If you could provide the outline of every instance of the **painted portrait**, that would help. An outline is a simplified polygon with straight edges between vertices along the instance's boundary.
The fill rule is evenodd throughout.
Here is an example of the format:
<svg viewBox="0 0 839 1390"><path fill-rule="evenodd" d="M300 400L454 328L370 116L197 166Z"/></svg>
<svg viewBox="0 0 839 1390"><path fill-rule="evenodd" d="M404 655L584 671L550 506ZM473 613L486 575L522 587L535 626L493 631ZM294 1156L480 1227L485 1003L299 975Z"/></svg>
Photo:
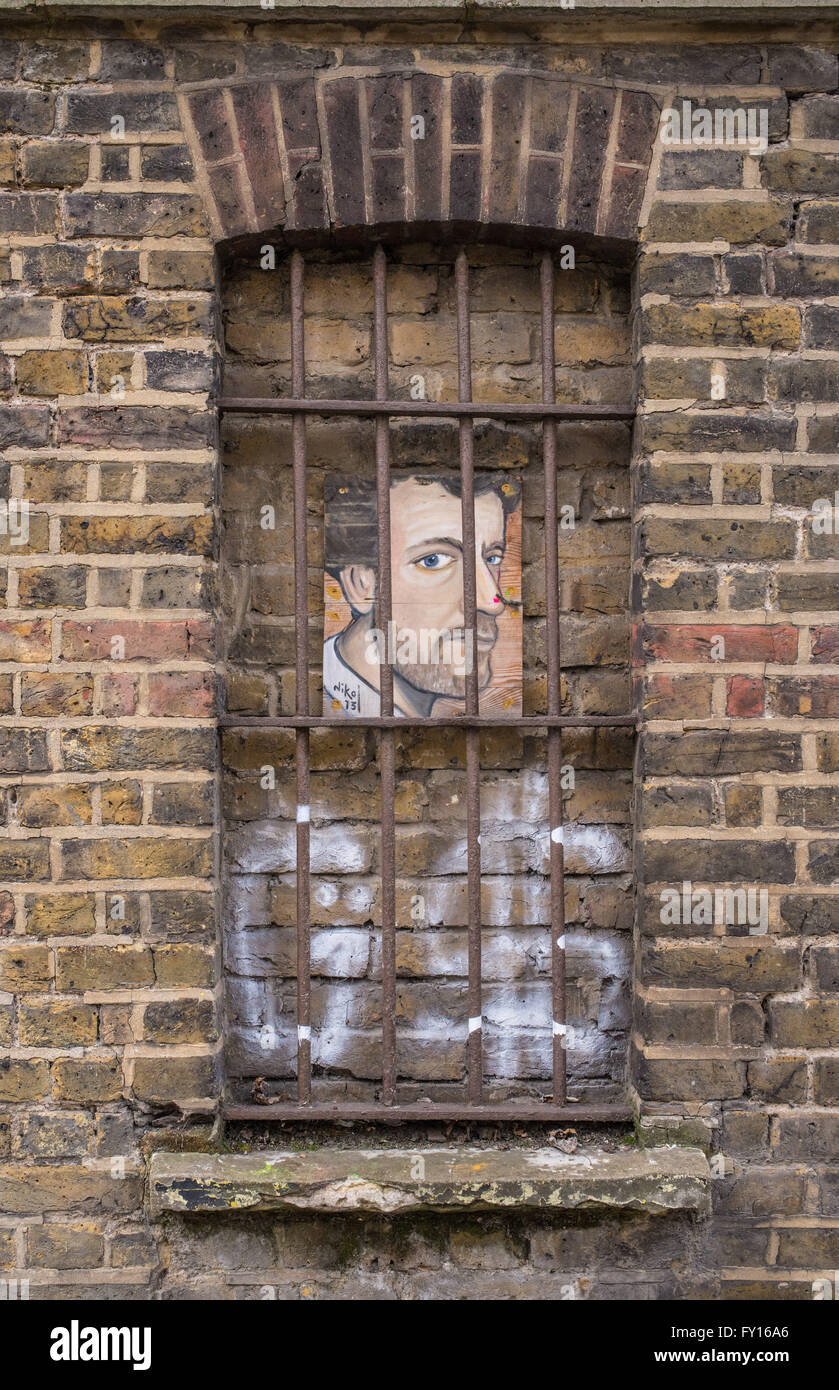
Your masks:
<svg viewBox="0 0 839 1390"><path fill-rule="evenodd" d="M521 479L500 471L475 474L475 542L477 625L475 633L465 629L463 587L464 572L460 474L393 474L390 487L392 619L386 631L378 612L378 564L376 486L372 480L331 476L325 482L323 713L360 717L380 715L380 666L388 658L394 666L394 715L413 719L464 714L467 675L473 664L477 667L481 715L519 715L522 707L521 522Z"/></svg>

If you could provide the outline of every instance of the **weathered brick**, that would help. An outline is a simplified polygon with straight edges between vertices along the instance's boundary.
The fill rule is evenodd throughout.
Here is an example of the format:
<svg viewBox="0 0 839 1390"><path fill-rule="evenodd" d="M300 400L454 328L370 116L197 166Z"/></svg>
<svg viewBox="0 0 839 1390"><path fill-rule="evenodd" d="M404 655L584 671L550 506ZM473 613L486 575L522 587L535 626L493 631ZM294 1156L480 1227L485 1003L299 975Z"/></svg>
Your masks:
<svg viewBox="0 0 839 1390"><path fill-rule="evenodd" d="M24 827L39 828L54 825L90 824L92 819L91 789L89 785L72 784L51 786L39 785L21 787L16 794L16 810L19 823Z"/></svg>
<svg viewBox="0 0 839 1390"><path fill-rule="evenodd" d="M216 1086L216 1071L214 1058L210 1056L175 1057L159 1054L153 1057L142 1056L135 1058L133 1074L133 1089L136 1097L153 1104L170 1104L214 1095Z"/></svg>
<svg viewBox="0 0 839 1390"><path fill-rule="evenodd" d="M92 713L93 699L93 682L91 677L83 675L64 675L59 673L45 672L41 673L23 674L21 682L21 711L22 715L53 716L63 715L72 717ZM41 771L48 768L45 751Z"/></svg>
<svg viewBox="0 0 839 1390"><path fill-rule="evenodd" d="M177 444L186 448L200 448L211 443L215 428L213 419L205 412L182 407L111 406L102 408L81 406L62 410L59 427L61 443L83 444L93 448L142 447L149 449L167 449Z"/></svg>
<svg viewBox="0 0 839 1390"><path fill-rule="evenodd" d="M752 309L723 303L684 306L673 303L648 305L643 311L643 328L645 341L672 346L705 346L742 345L794 350L799 340L799 313L793 306L773 306Z"/></svg>
<svg viewBox="0 0 839 1390"><path fill-rule="evenodd" d="M90 1045L96 1042L98 1021L96 1010L89 1006L72 1001L51 1001L31 998L21 1003L19 1025L21 1046L61 1047Z"/></svg>
<svg viewBox="0 0 839 1390"><path fill-rule="evenodd" d="M199 300L148 298L128 298L104 296L96 299L70 300L65 310L65 332L68 338L81 338L89 342L149 341L157 338L209 333L209 305Z"/></svg>
<svg viewBox="0 0 839 1390"><path fill-rule="evenodd" d="M215 1011L212 1001L183 999L159 1004L146 1005L143 1016L143 1036L148 1041L164 1044L188 1044L213 1041L216 1035L215 1024Z"/></svg>
<svg viewBox="0 0 839 1390"><path fill-rule="evenodd" d="M15 374L19 390L25 395L50 396L61 394L80 394L86 389L86 361L83 353L70 350L43 351L30 350L17 357L15 363Z"/></svg>
<svg viewBox="0 0 839 1390"><path fill-rule="evenodd" d="M78 1225L67 1226L50 1223L40 1226L28 1226L27 1231L27 1263L37 1268L58 1269L93 1269L104 1262L104 1237L94 1225Z"/></svg>
<svg viewBox="0 0 839 1390"><path fill-rule="evenodd" d="M74 893L58 893L54 895L33 896L26 899L26 930L28 934L47 937L64 935L77 936L92 934L96 930L95 900L92 894Z"/></svg>
<svg viewBox="0 0 839 1390"><path fill-rule="evenodd" d="M58 946L56 950L56 988L64 992L79 992L87 990L121 989L151 985L154 981L151 952L144 947L116 943L109 945Z"/></svg>
<svg viewBox="0 0 839 1390"><path fill-rule="evenodd" d="M37 1101L47 1094L49 1082L49 1070L48 1063L42 1059L24 1060L14 1060L7 1057L0 1057L0 1102L14 1102Z"/></svg>
<svg viewBox="0 0 839 1390"><path fill-rule="evenodd" d="M638 1067L638 1085L642 1096L652 1100L660 1099L677 1100L736 1099L743 1095L746 1087L745 1063L726 1060L669 1060L640 1057Z"/></svg>
<svg viewBox="0 0 839 1390"><path fill-rule="evenodd" d="M134 729L129 727L93 725L61 732L61 744L65 768L72 771L127 770L150 768L186 768L204 771L213 767L215 762L214 731L174 729Z"/></svg>
<svg viewBox="0 0 839 1390"><path fill-rule="evenodd" d="M839 1000L804 999L796 1001L769 1000L770 1033L773 1045L780 1047L835 1047L839 1039Z"/></svg>
<svg viewBox="0 0 839 1390"><path fill-rule="evenodd" d="M81 142L62 140L47 142L31 141L24 145L22 151L22 172L24 185L43 188L73 187L85 183L88 177L90 158L90 146Z"/></svg>
<svg viewBox="0 0 839 1390"><path fill-rule="evenodd" d="M112 1055L101 1057L89 1053L82 1058L59 1058L53 1063L52 1072L53 1091L58 1100L81 1104L119 1100L122 1093L123 1078L120 1060Z"/></svg>
<svg viewBox="0 0 839 1390"><path fill-rule="evenodd" d="M659 947L648 947L644 957L644 976L652 983L675 987L708 988L714 987L759 994L775 991L795 990L801 983L801 966L798 948L767 945L753 938L747 940L729 939L714 944L681 942Z"/></svg>
<svg viewBox="0 0 839 1390"><path fill-rule="evenodd" d="M722 520L718 518L686 521L656 517L643 520L643 542L649 556L700 555L703 559L742 562L781 559L793 559L795 552L796 528L791 522L781 521Z"/></svg>
<svg viewBox="0 0 839 1390"><path fill-rule="evenodd" d="M51 566L47 567L35 567L19 570L19 605L25 608L84 608L86 603L87 569L81 566Z"/></svg>
<svg viewBox="0 0 839 1390"><path fill-rule="evenodd" d="M791 216L789 205L781 200L748 202L739 199L728 202L658 202L654 204L644 235L647 240L665 242L707 242L723 240L733 244L756 243L781 246L787 242ZM720 158L722 152L715 152L713 157ZM729 155L730 159L738 159L737 155Z"/></svg>
<svg viewBox="0 0 839 1390"><path fill-rule="evenodd" d="M101 1219L109 1214L136 1210L142 1201L143 1179L139 1172L126 1171L120 1176L112 1176L108 1170L72 1165L37 1165L19 1163L3 1165L0 1169L0 1183L3 1187L5 1208L10 1214L42 1217L45 1211L78 1212Z"/></svg>
<svg viewBox="0 0 839 1390"><path fill-rule="evenodd" d="M210 841L181 838L135 838L116 840L63 840L62 845L63 877L69 879L88 879L115 878L119 879L196 876L201 877L210 873L213 866Z"/></svg>

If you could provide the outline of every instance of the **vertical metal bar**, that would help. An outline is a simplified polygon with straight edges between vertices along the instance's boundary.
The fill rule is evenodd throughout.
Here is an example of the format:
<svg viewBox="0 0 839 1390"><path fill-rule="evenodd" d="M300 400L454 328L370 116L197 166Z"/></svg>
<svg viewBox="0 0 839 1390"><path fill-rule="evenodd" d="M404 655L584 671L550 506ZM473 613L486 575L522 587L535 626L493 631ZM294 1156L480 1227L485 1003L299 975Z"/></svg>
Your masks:
<svg viewBox="0 0 839 1390"><path fill-rule="evenodd" d="M310 941L310 753L308 728L297 728L295 740L296 791L296 907L297 950L297 1100L304 1104L311 1101L311 964ZM294 539L295 634L295 705L297 715L309 715L308 657L306 446L305 417L297 411L292 418ZM292 389L295 398L302 399L305 394L304 309L304 260L299 250L292 253L290 273Z"/></svg>
<svg viewBox="0 0 839 1390"><path fill-rule="evenodd" d="M468 1014L467 1067L469 1104L481 1104L483 1078L482 1029L480 794L480 735L478 729L466 730L467 869L468 909ZM465 700L467 715L479 714L479 695L477 661L477 595L474 486L473 423L471 418L460 418L459 423L459 450L461 478L464 608L464 624L472 656L467 665ZM472 400L469 271L465 250L460 250L456 260L456 283L458 362L458 399L463 402Z"/></svg>
<svg viewBox="0 0 839 1390"><path fill-rule="evenodd" d="M561 778L562 754L562 731L554 726L548 730L548 776L549 798L553 1070L553 1101L558 1104L566 1103L566 983L563 817ZM543 424L546 620L548 695L548 715L559 715L561 711L561 670L556 451L556 429L554 420L545 418ZM555 404L554 297L554 266L551 254L546 252L541 263L542 401Z"/></svg>
<svg viewBox="0 0 839 1390"><path fill-rule="evenodd" d="M395 926L395 762L393 729L381 729L379 745L381 796L381 883L383 1104L394 1105L396 1093L396 949ZM393 715L393 672L390 633L392 606L389 418L377 415L375 427L378 559L377 594L377 624L386 635L384 659L380 667L380 715ZM385 252L380 245L375 248L373 260L374 296L374 350L376 399L385 401L388 397L387 266Z"/></svg>

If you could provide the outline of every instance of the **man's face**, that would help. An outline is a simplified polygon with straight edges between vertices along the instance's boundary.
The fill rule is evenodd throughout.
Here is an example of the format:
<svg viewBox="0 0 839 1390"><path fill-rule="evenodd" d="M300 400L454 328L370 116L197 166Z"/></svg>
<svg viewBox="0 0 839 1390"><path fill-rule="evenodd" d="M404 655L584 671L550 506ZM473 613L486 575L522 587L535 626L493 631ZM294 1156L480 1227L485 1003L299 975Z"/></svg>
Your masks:
<svg viewBox="0 0 839 1390"><path fill-rule="evenodd" d="M427 633L459 631L461 640L464 626L462 514L460 498L449 493L439 482L421 483L413 479L397 483L391 490L392 617L398 634L416 633L415 644L398 640L394 664L401 677L417 689L462 698L466 695L462 640L428 649ZM503 610L499 579L505 544L505 516L500 498L494 492L481 494L475 501L475 550L477 601L477 631L474 657L481 689L491 681L490 657L498 635L497 620Z"/></svg>

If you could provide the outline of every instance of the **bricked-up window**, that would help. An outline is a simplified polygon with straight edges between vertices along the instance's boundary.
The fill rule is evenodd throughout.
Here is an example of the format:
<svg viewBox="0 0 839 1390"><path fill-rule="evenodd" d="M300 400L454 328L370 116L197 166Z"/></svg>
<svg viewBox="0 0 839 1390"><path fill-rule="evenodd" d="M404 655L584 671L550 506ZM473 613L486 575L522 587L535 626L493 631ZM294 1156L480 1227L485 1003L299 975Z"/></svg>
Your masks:
<svg viewBox="0 0 839 1390"><path fill-rule="evenodd" d="M622 267L496 245L449 249L413 245L348 253L241 254L225 264L221 590L225 625L226 713L223 720L225 927L231 1117L426 1115L431 1101L438 1116L623 1117L632 909L630 808L632 753L629 657L629 295ZM449 724L322 717L324 482L335 473L384 482L389 475L456 472L465 465L521 479L523 502L523 719L451 717ZM555 506L557 549L546 543L545 519ZM471 395L487 409L450 410ZM308 672L308 690L296 689L296 670ZM376 399L402 403L398 410L369 406Z"/></svg>

